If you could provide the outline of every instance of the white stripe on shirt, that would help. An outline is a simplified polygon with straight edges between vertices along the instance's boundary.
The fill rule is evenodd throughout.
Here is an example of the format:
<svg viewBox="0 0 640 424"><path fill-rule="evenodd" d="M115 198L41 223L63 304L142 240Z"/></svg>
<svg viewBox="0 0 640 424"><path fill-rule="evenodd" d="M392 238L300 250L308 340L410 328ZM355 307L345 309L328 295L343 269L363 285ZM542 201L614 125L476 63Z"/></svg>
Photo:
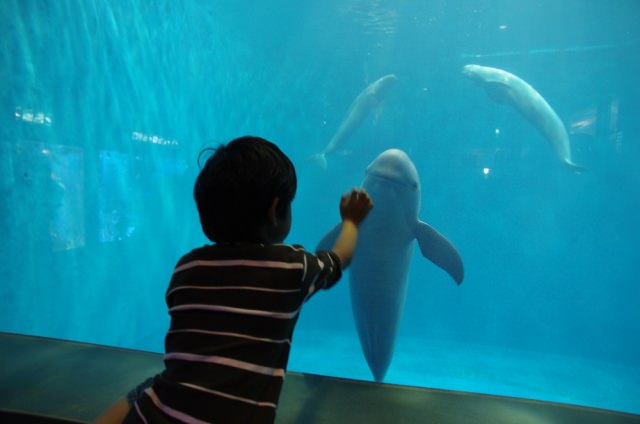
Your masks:
<svg viewBox="0 0 640 424"><path fill-rule="evenodd" d="M144 424L148 424L148 422L146 418L143 414L137 402L136 401L134 405L138 415L143 422Z"/></svg>
<svg viewBox="0 0 640 424"><path fill-rule="evenodd" d="M163 412L173 418L182 422L190 424L209 424L206 422L198 419L182 412L174 409L163 404L157 396L153 388L149 388L144 391L151 399L156 406Z"/></svg>
<svg viewBox="0 0 640 424"><path fill-rule="evenodd" d="M276 404L271 402L262 402L237 396L222 392L195 385L188 383L180 382L179 384L190 388L226 398L239 401L258 406L276 408Z"/></svg>
<svg viewBox="0 0 640 424"><path fill-rule="evenodd" d="M285 374L285 370L282 368L277 368L267 367L239 360L217 356L210 356L187 353L181 353L175 352L173 353L168 353L164 355L164 360L179 360L195 362L213 363L240 369L269 376L282 377L284 378Z"/></svg>
<svg viewBox="0 0 640 424"><path fill-rule="evenodd" d="M199 290L242 290L263 292L284 293L296 293L302 291L299 289L273 289L260 287L248 286L204 286L186 285L182 286L176 287L167 292L166 297L178 290L188 289Z"/></svg>
<svg viewBox="0 0 640 424"><path fill-rule="evenodd" d="M184 270L199 266L212 267L240 266L274 268L285 269L302 269L303 265L300 263L291 263L279 261L271 261L249 260L241 259L239 260L196 260L186 263L175 268L173 274L177 273Z"/></svg>
<svg viewBox="0 0 640 424"><path fill-rule="evenodd" d="M172 330L168 331L168 334L185 333L195 333L213 335L227 336L231 337L240 338L257 341L273 343L284 343L291 344L291 339L276 339L262 338L248 335L244 334L227 332L211 331L196 329L180 329L178 330Z"/></svg>
<svg viewBox="0 0 640 424"><path fill-rule="evenodd" d="M299 314L300 309L290 312L272 312L268 311L231 307L218 305L196 304L184 304L169 308L169 313L187 310L195 310L216 311L247 315L251 315L281 319L289 319L293 318Z"/></svg>

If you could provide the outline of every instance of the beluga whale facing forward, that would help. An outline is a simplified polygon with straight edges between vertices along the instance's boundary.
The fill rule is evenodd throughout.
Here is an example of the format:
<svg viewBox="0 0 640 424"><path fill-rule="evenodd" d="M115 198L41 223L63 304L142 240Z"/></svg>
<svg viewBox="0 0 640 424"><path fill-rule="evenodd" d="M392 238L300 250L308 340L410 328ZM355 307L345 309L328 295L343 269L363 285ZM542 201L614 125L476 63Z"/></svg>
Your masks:
<svg viewBox="0 0 640 424"><path fill-rule="evenodd" d="M326 170L327 164L327 155L335 152L340 149L355 132L359 127L364 119L374 110L376 114L376 121L381 113L383 102L391 88L395 85L397 78L394 74L389 74L380 78L367 86L353 101L349 107L347 112L333 137L323 150L322 152L311 156L312 160L318 163Z"/></svg>
<svg viewBox="0 0 640 424"><path fill-rule="evenodd" d="M419 178L415 166L406 153L397 149L390 149L380 154L367 168L362 187L367 190L376 206L360 226L360 235L350 268L350 289L353 314L363 353L376 382L384 379L392 358L396 337L403 311L407 288L407 276L416 240L423 256L448 273L459 285L465 276L461 257L453 244L435 229L419 219L421 192ZM337 225L322 240L318 246L319 250L330 249L338 235L341 226Z"/></svg>
<svg viewBox="0 0 640 424"><path fill-rule="evenodd" d="M585 168L572 162L569 136L563 123L545 99L529 84L515 75L501 69L471 64L463 67L463 75L481 84L492 99L499 103L510 104L534 125L551 144L556 154L564 164L576 171L585 171Z"/></svg>

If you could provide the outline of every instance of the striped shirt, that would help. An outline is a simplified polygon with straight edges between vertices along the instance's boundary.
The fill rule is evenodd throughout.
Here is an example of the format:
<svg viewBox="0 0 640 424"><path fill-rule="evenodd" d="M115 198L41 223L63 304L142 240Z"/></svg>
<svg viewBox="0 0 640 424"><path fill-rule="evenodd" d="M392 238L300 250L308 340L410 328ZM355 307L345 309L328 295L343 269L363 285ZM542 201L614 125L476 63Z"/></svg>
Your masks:
<svg viewBox="0 0 640 424"><path fill-rule="evenodd" d="M195 249L179 260L165 296L171 318L171 325L165 339L165 368L133 406L139 422L150 423L181 422L190 423L272 423L286 370L293 331L303 303L319 290L333 286L341 276L341 263L333 252L308 253L301 246L244 244L217 245Z"/></svg>

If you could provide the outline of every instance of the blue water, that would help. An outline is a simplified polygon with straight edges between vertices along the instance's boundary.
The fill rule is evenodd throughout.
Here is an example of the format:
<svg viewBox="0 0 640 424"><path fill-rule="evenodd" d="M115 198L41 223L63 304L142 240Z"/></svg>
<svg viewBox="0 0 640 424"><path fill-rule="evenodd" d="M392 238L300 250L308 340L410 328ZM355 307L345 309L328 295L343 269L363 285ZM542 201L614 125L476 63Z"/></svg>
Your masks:
<svg viewBox="0 0 640 424"><path fill-rule="evenodd" d="M163 297L172 267L183 253L204 243L191 195L199 149L245 134L261 135L278 143L296 164L300 180L289 241L312 247L338 219L338 195L361 182L367 164L381 152L392 147L405 150L416 164L422 184L422 217L454 242L465 262L465 282L459 287L416 251L409 275L408 295L388 382L550 400L640 413L640 316L637 265L639 259L640 153L640 3L634 0L510 1L473 2L368 0L309 2L209 1L5 0L0 3L0 205L0 330L159 351L168 322ZM353 322L346 282L312 300L303 311L295 337L290 369L370 380ZM461 75L462 66L472 63L505 69L528 81L548 100L570 132L573 160L589 169L577 174L563 166L543 137L514 109L491 100L482 89ZM399 79L376 118L373 112L323 170L307 158L326 146L354 98L370 83L391 72Z"/></svg>

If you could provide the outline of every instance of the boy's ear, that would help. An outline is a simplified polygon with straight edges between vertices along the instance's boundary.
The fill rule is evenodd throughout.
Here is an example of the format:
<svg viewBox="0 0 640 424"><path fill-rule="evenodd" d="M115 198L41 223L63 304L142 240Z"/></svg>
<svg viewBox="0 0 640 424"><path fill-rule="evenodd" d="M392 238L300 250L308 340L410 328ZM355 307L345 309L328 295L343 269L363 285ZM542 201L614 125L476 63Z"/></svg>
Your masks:
<svg viewBox="0 0 640 424"><path fill-rule="evenodd" d="M277 210L279 203L279 197L274 197L272 201L270 206L267 211L267 216L269 220L269 222L273 224L275 227L278 223L277 214Z"/></svg>

